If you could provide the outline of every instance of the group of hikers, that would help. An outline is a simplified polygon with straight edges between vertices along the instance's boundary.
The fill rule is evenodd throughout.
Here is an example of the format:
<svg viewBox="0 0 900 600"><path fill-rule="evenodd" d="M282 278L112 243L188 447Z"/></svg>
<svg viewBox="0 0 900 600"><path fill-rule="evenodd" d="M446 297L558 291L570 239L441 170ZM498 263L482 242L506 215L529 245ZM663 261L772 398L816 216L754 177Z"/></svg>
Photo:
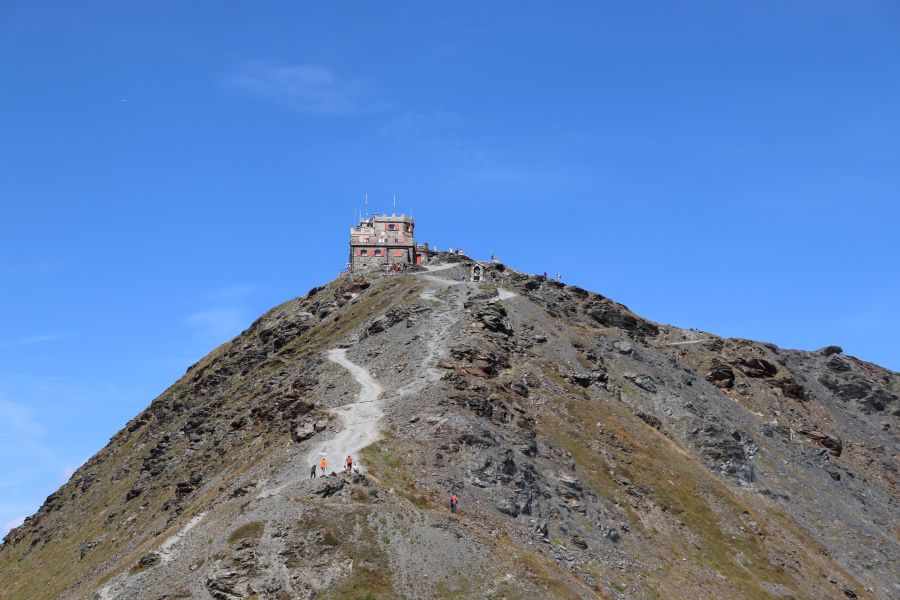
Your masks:
<svg viewBox="0 0 900 600"><path fill-rule="evenodd" d="M310 472L310 478L315 478L317 473L317 468L321 470L321 476L325 476L328 465L328 463L325 455L323 454L318 464L312 464ZM344 462L344 473L354 473L352 456L348 455ZM356 472L358 473L358 468Z"/></svg>

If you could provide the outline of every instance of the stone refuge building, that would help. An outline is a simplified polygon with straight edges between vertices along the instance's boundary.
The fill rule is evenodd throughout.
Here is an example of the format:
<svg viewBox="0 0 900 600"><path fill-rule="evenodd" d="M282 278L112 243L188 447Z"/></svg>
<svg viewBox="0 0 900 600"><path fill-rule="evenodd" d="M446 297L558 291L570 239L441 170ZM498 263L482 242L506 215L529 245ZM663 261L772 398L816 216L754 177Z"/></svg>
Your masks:
<svg viewBox="0 0 900 600"><path fill-rule="evenodd" d="M414 237L414 219L403 214L381 215L376 214L360 220L359 225L350 229L350 257L349 266L351 272L376 269L387 270L401 268L415 264L421 264L425 261L424 253L418 252Z"/></svg>

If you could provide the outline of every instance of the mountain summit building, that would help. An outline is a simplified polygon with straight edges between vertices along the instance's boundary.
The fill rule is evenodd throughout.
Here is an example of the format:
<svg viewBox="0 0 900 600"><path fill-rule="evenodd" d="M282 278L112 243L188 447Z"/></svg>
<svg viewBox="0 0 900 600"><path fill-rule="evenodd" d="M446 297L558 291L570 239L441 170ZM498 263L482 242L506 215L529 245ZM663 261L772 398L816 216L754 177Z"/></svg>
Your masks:
<svg viewBox="0 0 900 600"><path fill-rule="evenodd" d="M403 214L381 215L376 214L360 220L359 225L350 229L350 272L369 270L384 270L402 269L409 265L422 264L424 256L418 253L414 237L414 219Z"/></svg>

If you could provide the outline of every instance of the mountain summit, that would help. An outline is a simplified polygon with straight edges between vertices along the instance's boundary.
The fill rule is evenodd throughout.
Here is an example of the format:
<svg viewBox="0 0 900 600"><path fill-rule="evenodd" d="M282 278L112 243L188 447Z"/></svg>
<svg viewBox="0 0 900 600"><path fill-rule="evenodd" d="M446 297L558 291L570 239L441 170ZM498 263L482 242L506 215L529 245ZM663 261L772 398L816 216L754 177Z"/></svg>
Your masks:
<svg viewBox="0 0 900 600"><path fill-rule="evenodd" d="M112 439L0 545L0 595L4 598L140 599L449 598L895 598L900 596L897 466L899 374L845 355L834 345L811 353L649 322L602 295L495 264L425 249L428 266L406 265L396 272L353 272L273 309L195 365ZM368 260L363 241L351 261ZM348 454L355 467L343 472Z"/></svg>

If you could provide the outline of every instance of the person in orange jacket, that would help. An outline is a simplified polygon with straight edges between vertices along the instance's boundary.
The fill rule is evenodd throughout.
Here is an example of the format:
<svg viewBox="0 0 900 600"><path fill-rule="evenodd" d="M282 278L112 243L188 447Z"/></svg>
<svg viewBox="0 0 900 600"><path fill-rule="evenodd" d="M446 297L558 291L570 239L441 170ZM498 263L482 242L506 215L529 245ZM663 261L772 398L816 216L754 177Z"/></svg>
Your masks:
<svg viewBox="0 0 900 600"><path fill-rule="evenodd" d="M456 494L452 494L450 501L450 504L451 512L455 514L457 511L458 502L458 498Z"/></svg>
<svg viewBox="0 0 900 600"><path fill-rule="evenodd" d="M320 460L319 464L323 477L327 468L327 461L324 455Z"/></svg>

